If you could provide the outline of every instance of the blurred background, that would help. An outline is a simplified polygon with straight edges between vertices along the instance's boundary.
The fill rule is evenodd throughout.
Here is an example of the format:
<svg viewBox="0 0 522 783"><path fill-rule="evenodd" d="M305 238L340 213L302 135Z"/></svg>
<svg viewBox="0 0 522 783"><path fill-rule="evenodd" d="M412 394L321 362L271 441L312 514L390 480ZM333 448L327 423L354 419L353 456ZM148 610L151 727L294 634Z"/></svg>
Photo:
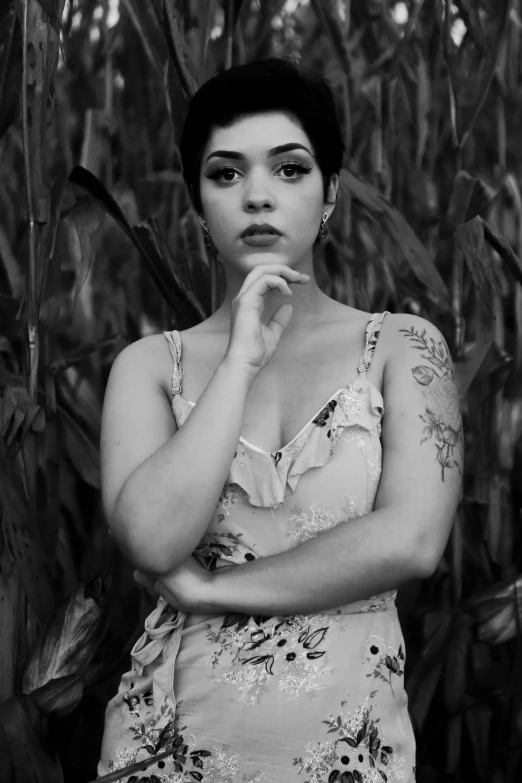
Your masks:
<svg viewBox="0 0 522 783"><path fill-rule="evenodd" d="M95 779L106 703L115 692L152 599L132 581L132 567L122 558L107 531L100 500L99 453L100 415L106 381L115 356L130 342L165 329L185 329L208 317L221 302L224 281L220 261L207 250L183 183L177 147L189 97L208 77L236 63L272 56L292 57L328 78L335 93L346 145L340 199L329 225L330 237L316 248L315 267L320 287L336 300L366 311L410 312L427 318L445 334L455 362L465 426L466 452L463 492L446 552L432 578L400 589L399 608L407 648L406 683L417 741L417 783L514 783L522 780L522 549L521 545L522 447L522 0L81 0L0 0L0 510L0 769L2 782L81 783ZM109 779L152 780L123 774Z"/></svg>

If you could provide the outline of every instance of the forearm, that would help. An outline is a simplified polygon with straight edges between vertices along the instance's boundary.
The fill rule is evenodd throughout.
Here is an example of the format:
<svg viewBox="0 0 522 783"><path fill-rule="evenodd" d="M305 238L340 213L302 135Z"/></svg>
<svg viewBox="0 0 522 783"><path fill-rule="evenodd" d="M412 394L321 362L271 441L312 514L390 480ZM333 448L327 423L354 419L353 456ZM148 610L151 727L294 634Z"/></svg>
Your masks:
<svg viewBox="0 0 522 783"><path fill-rule="evenodd" d="M216 613L238 612L249 614L277 615L310 614L337 607L397 588L410 580L426 576L428 571L410 534L399 513L388 509L380 509L364 516L347 521L288 551L249 562L221 572L216 569L208 593L209 611Z"/></svg>
<svg viewBox="0 0 522 783"><path fill-rule="evenodd" d="M168 573L191 554L203 535L217 504L232 463L241 431L246 400L253 381L245 372L225 360L218 368L185 422L170 439L135 470L124 485L117 502L115 512L118 543L128 558L138 569L155 576Z"/></svg>

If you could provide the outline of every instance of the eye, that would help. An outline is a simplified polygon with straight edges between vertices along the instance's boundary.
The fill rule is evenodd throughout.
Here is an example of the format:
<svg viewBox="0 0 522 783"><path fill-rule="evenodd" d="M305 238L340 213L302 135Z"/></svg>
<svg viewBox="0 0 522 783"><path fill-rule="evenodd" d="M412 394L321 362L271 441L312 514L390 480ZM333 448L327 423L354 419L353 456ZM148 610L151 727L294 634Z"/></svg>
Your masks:
<svg viewBox="0 0 522 783"><path fill-rule="evenodd" d="M301 163L297 162L285 162L279 167L278 171L284 171L285 173L284 179L289 179L296 180L301 179L302 176L308 173L313 169ZM290 172L289 176L285 175Z"/></svg>
<svg viewBox="0 0 522 783"><path fill-rule="evenodd" d="M205 176L208 178L216 181L223 184L230 183L237 181L232 178L234 174L241 174L238 171L230 167L222 167L210 173L206 173Z"/></svg>

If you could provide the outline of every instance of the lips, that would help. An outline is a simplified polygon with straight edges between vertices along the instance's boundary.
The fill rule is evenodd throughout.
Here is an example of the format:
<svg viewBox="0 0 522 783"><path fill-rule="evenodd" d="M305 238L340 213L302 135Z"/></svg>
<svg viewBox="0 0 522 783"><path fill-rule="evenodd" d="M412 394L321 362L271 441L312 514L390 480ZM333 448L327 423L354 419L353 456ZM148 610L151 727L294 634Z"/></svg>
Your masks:
<svg viewBox="0 0 522 783"><path fill-rule="evenodd" d="M267 236L267 235L276 237L282 235L280 231L274 227L266 223L261 224L252 224L245 229L241 234L241 238L251 237L256 236Z"/></svg>

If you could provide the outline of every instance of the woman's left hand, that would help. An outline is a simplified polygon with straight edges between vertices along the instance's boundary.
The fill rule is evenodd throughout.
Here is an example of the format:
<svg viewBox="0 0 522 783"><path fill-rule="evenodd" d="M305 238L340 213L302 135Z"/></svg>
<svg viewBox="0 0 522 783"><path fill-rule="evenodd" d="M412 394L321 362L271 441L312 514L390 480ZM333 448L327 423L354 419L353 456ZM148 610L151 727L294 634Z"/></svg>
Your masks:
<svg viewBox="0 0 522 783"><path fill-rule="evenodd" d="M210 599L212 594L211 586L213 581L212 572L208 571L197 563L194 557L190 556L169 574L155 579L137 570L133 574L134 580L147 589L164 597L168 604L180 611L189 613L212 614L213 610Z"/></svg>

